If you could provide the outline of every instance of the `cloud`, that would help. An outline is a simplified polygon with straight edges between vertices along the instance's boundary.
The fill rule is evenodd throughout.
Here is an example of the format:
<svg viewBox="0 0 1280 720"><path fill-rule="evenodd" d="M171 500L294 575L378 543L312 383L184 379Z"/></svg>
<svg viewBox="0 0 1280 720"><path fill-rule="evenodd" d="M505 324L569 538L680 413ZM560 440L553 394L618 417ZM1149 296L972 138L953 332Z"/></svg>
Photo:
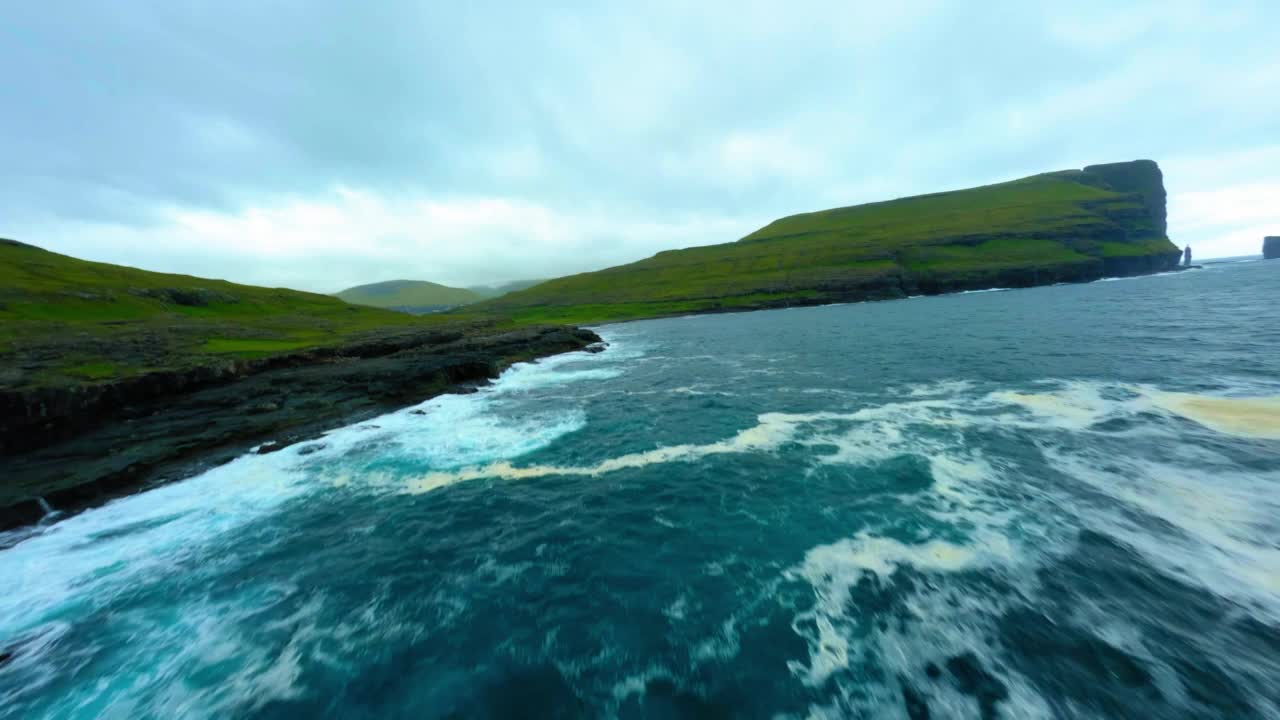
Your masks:
<svg viewBox="0 0 1280 720"><path fill-rule="evenodd" d="M1040 171L1139 157L1161 160L1170 191L1171 235L1194 242L1198 258L1238 252L1248 234L1277 220L1255 209L1273 176L1280 125L1280 60L1265 29L1280 24L1275 3L1081 3L1040 7L1024 3L662 2L631 6L474 4L446 5L390 0L373 6L322 3L14 5L0 31L0 233L92 259L316 289L408 276L459 284L568 273L633 260L670 247L731 241L780 215L1009 179Z"/></svg>
<svg viewBox="0 0 1280 720"><path fill-rule="evenodd" d="M1182 230L1192 232L1238 223L1260 224L1264 222L1280 223L1280 207L1274 201L1280 197L1280 180L1245 183L1196 192L1179 193L1176 197L1177 215L1186 218L1179 223Z"/></svg>
<svg viewBox="0 0 1280 720"><path fill-rule="evenodd" d="M764 183L797 183L816 184L833 177L825 156L787 129L770 131L730 130L713 143L689 153L668 153L662 158L664 172L677 182L715 183L731 191L747 190Z"/></svg>
<svg viewBox="0 0 1280 720"><path fill-rule="evenodd" d="M1213 256L1221 257L1260 254L1263 237L1280 233L1280 205L1275 200L1280 197L1280 180L1251 182L1224 186L1206 190L1177 193L1169 199L1174 211L1171 215L1171 226L1175 228L1174 241L1212 248Z"/></svg>
<svg viewBox="0 0 1280 720"><path fill-rule="evenodd" d="M1280 143L1237 151L1171 157L1164 165L1169 195L1169 233L1176 243L1192 245L1197 257L1224 257L1260 254L1263 237L1280 233L1280 182L1273 170L1280 165Z"/></svg>
<svg viewBox="0 0 1280 720"><path fill-rule="evenodd" d="M248 207L234 213L174 206L158 211L158 223L147 227L87 222L64 223L49 237L50 244L89 259L122 261L142 268L229 279L245 283L333 292L356 284L406 278L427 278L459 286L551 277L626 262L651 254L657 241L665 247L702 245L739 237L754 229L755 219L689 215L658 221L578 208L561 209L526 201L481 196L393 197L366 189L337 187L321 198L282 198L274 204Z"/></svg>

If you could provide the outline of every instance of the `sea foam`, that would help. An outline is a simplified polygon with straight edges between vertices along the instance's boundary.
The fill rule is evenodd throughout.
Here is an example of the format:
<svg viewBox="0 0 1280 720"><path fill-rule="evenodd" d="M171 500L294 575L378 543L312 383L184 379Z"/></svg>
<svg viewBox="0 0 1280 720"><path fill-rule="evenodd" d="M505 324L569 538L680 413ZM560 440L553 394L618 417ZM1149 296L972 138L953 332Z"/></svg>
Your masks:
<svg viewBox="0 0 1280 720"><path fill-rule="evenodd" d="M1265 439L1280 439L1280 396L1268 397L1223 397L1181 393L1150 391L1145 395L1157 406L1170 412L1175 413L1221 433Z"/></svg>
<svg viewBox="0 0 1280 720"><path fill-rule="evenodd" d="M1079 528L1091 528L1120 540L1166 573L1243 604L1266 618L1280 619L1280 553L1270 542L1280 510L1272 491L1280 482L1276 472L1243 473L1207 447L1186 445L1187 418L1213 431L1249 438L1265 437L1275 398L1170 393L1146 386L1080 381L1044 381L1035 389L983 391L967 383L911 387L906 400L846 413L826 413L813 416L848 423L799 435L796 442L837 448L816 462L867 466L904 453L928 457L933 484L921 494L898 497L898 502L932 519L933 532L910 540L890 528L861 530L852 537L812 547L786 576L807 582L814 590L813 606L797 613L793 627L809 644L808 662L792 661L790 670L810 686L825 687L854 667L854 648L876 647L878 660L905 678L921 672L906 659L968 652L985 645L1009 600L983 593L956 595L952 584L916 583L908 604L917 618L911 623L872 627L855 611L851 593L869 577L879 584L892 583L903 568L926 574L992 571L1027 597L1040 592L1037 571L1074 551ZM1048 472L989 460L975 449L973 433L981 433L980 447L1012 434L1036 448ZM869 690L856 682L840 703L810 708L818 716L861 708L869 714L896 703L892 688ZM1008 707L1027 717L1052 716L1043 700L1013 668L999 667L1009 692ZM932 684L934 710L950 707L958 716L973 712L970 699L940 696ZM1123 645L1133 629L1106 616L1108 637ZM1170 530L1153 533L1152 523L1135 521L1135 512ZM1110 438L1127 449L1121 454L1098 443ZM998 655L978 653L989 668L999 666Z"/></svg>
<svg viewBox="0 0 1280 720"><path fill-rule="evenodd" d="M0 573L9 585L0 596L0 638L20 637L48 621L76 599L158 573L166 573L178 557L188 554L197 546L262 517L303 496L330 488L354 485L378 487L396 483L396 474L370 468L369 463L393 461L444 468L525 454L583 427L587 418L575 408L523 414L513 420L495 412L504 402L536 388L615 377L619 372L610 349L596 355L560 355L540 362L516 364L491 385L469 395L442 395L421 404L326 433L321 439L296 444L270 454L248 454L194 477L120 499L63 520L29 536L0 553Z"/></svg>

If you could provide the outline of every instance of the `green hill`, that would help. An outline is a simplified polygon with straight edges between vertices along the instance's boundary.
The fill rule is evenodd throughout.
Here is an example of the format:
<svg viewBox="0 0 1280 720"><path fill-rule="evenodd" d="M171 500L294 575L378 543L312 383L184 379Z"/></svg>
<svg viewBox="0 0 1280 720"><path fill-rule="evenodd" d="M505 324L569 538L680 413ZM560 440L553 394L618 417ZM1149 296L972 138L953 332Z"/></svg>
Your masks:
<svg viewBox="0 0 1280 720"><path fill-rule="evenodd" d="M503 315L517 322L541 321L596 322L676 314L844 302L992 287L1020 287L1164 270L1176 265L1178 250L1166 237L1165 198L1161 172L1155 162L1145 160L1043 174L999 184L784 217L736 242L662 252L639 262L553 280L473 306L470 311Z"/></svg>
<svg viewBox="0 0 1280 720"><path fill-rule="evenodd" d="M339 344L376 330L417 327L440 320L352 305L330 296L284 289L255 287L182 275L158 273L69 257L11 240L0 240L0 389L91 382L238 359L250 359L307 348Z"/></svg>
<svg viewBox="0 0 1280 720"><path fill-rule="evenodd" d="M351 287L334 295L351 304L411 311L430 311L470 304L483 299L483 295L471 289L456 288L425 281L397 280Z"/></svg>

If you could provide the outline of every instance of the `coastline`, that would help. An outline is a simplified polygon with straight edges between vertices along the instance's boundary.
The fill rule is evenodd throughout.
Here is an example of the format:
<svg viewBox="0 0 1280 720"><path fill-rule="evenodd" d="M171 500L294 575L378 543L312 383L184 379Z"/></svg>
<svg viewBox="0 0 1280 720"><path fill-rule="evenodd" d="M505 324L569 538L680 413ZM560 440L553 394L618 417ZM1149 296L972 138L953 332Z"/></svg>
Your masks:
<svg viewBox="0 0 1280 720"><path fill-rule="evenodd" d="M337 428L448 393L465 393L492 380L513 364L586 349L602 341L590 330L560 326L535 326L508 331L474 335L424 334L376 344L288 355L210 373L208 368L195 368L184 377L167 377L158 383L138 382L108 384L94 393L51 405L42 393L8 393L6 412L20 411L34 422L7 426L0 464L7 482L0 490L0 532L37 524L54 512L60 519L116 498L189 477L251 451L270 452ZM57 426L57 432L41 436L43 429Z"/></svg>
<svg viewBox="0 0 1280 720"><path fill-rule="evenodd" d="M1088 284L1096 282L1178 273L1204 268L1201 264L1186 266L1177 263L1170 257L1146 256L1153 259L1140 264L1113 264L1097 274L1070 274L1060 278L1060 268L1052 267L1040 271L1017 269L984 277L976 282L952 282L945 285L931 284L923 286L914 282L895 282L878 286L873 290L859 288L843 293L836 292L812 298L799 297L740 306L721 306L648 316L600 320L581 324L591 327L601 327L649 320L740 313L779 309L829 306L1004 291L1072 284ZM1001 279L1011 284L993 284Z"/></svg>
<svg viewBox="0 0 1280 720"><path fill-rule="evenodd" d="M532 326L473 336L437 332L386 337L358 345L301 352L217 369L201 367L173 376L143 378L91 388L73 388L52 397L43 392L6 394L2 400L7 413L34 415L50 411L53 417L40 416L38 426L0 428L0 468L6 476L20 479L0 494L0 532L37 524L54 512L61 518L123 496L187 478L253 450L270 452L341 427L444 394L466 392L493 379L512 364L585 349L601 340L592 330L562 326ZM645 320L917 298L1090 282L1185 271L1199 267L1152 262L1109 268L1117 273L1062 273L1060 268L986 273L957 282L905 285L900 283L750 306L715 307L689 312L593 322L591 328Z"/></svg>

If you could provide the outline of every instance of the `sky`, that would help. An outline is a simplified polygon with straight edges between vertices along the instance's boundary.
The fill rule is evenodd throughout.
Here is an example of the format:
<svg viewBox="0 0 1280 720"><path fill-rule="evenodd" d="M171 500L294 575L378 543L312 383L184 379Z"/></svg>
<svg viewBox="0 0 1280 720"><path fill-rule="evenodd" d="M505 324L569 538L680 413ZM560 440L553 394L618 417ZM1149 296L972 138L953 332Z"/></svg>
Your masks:
<svg viewBox="0 0 1280 720"><path fill-rule="evenodd" d="M1002 181L1040 172L1136 158L1155 158L1166 173L1170 238L1205 258L1259 253L1263 235L1280 233L1280 2L849 2L756 2L534 3L154 1L6 3L0 45L0 235L83 258L250 283L331 292L355 284L405 278L469 285L558 276L633 261L664 249L733 241L786 214Z"/></svg>

